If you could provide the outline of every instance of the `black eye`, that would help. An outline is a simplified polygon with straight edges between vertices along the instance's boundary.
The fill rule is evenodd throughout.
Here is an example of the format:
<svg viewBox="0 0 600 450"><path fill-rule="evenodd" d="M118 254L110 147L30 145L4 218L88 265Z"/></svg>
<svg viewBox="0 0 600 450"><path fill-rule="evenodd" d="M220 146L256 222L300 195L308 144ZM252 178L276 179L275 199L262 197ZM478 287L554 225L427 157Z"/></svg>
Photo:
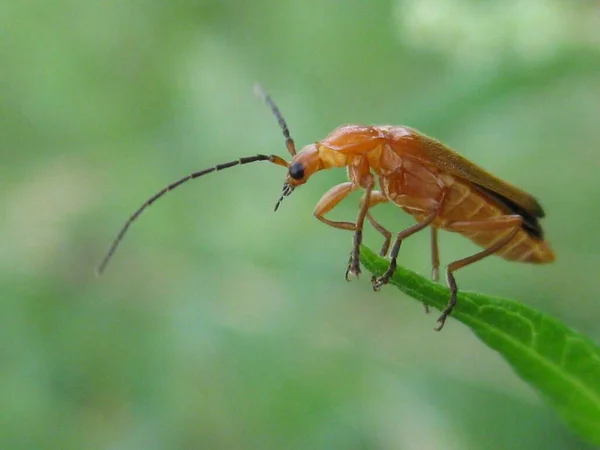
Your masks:
<svg viewBox="0 0 600 450"><path fill-rule="evenodd" d="M289 169L289 173L290 177L296 180L301 180L304 176L304 168L302 164L298 162L296 162L291 165Z"/></svg>

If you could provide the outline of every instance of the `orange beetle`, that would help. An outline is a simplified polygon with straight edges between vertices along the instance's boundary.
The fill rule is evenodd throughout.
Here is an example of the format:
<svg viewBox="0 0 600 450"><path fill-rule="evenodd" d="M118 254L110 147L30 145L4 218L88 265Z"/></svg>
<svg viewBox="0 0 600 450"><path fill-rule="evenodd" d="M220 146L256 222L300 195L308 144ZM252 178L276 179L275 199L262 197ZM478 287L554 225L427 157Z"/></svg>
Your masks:
<svg viewBox="0 0 600 450"><path fill-rule="evenodd" d="M397 234L389 252L390 264L383 276L371 278L373 289L378 290L389 281L395 270L398 253L404 239L430 226L431 231L432 263L432 278L438 280L439 264L437 230L442 229L462 234L484 249L480 252L447 265L446 275L451 294L449 302L439 318L435 330L440 331L456 304L458 290L453 272L495 253L508 260L533 263L548 263L554 260L554 254L544 236L538 220L545 216L542 207L532 196L490 174L435 140L405 126L380 126L346 125L337 128L323 140L306 146L298 154L286 123L274 102L261 88L257 86L257 91L270 107L275 115L286 139L286 146L293 159L289 163L276 155L257 155L218 165L189 175L167 186L147 200L128 220L117 236L98 270L102 272L131 223L149 206L161 196L189 180L220 170L257 161L268 161L288 169L282 194L275 207L276 211L281 201L318 171L338 167L347 167L349 181L335 186L325 193L315 207L314 216L329 226L354 232L353 246L345 277L360 275L359 254L365 217L385 238L380 254L385 257L390 249L392 234L372 217L370 209L378 204L392 202L414 217L417 223ZM360 189L364 190L356 222L333 221L323 217L352 192Z"/></svg>

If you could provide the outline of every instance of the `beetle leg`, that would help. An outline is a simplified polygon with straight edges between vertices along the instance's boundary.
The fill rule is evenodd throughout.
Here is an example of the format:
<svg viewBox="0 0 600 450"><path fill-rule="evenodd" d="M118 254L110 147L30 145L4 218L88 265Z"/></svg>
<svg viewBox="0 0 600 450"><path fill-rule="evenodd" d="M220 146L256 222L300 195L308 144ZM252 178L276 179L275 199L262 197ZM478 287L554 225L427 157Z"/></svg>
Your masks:
<svg viewBox="0 0 600 450"><path fill-rule="evenodd" d="M351 251L345 276L346 281L350 281L349 275L357 277L361 274L359 257L360 251L360 246L362 242L362 232L365 218L371 205L372 199L372 193L374 185L374 181L372 176L367 178L367 184L365 188L365 192L361 198L359 214L356 223L355 232L353 238L353 247Z"/></svg>
<svg viewBox="0 0 600 450"><path fill-rule="evenodd" d="M336 207L345 197L358 188L358 186L352 182L345 182L335 186L326 192L318 202L314 210L314 216L324 223L335 228L353 231L357 228L354 223L350 222L333 221L325 218L324 215Z"/></svg>
<svg viewBox="0 0 600 450"><path fill-rule="evenodd" d="M392 233L386 229L374 219L370 213L367 213L367 218L373 227L378 231L384 236L384 242L381 249L379 253L380 256L384 257L388 254L389 248L391 244L391 239ZM376 280L376 276L372 275L371 279L371 283L374 283Z"/></svg>
<svg viewBox="0 0 600 450"><path fill-rule="evenodd" d="M378 232L382 234L384 238L384 242L379 253L380 256L384 257L388 254L391 241L392 233L379 223L375 219L370 212L367 212L366 217L370 223ZM378 204L390 201L389 200L388 197L380 191L373 191L371 194L369 210ZM373 283L376 277L373 275L370 281ZM364 200L364 196L361 200L361 205Z"/></svg>
<svg viewBox="0 0 600 450"><path fill-rule="evenodd" d="M383 235L384 239L384 242L380 250L379 255L384 257L388 254L390 245L391 245L391 241L392 233L376 221L371 214L368 212L366 217L369 222L379 233Z"/></svg>
<svg viewBox="0 0 600 450"><path fill-rule="evenodd" d="M366 217L369 222L378 232L382 234L384 238L384 242L380 251L379 255L383 257L387 255L391 243L391 239L392 233L376 221L373 217L370 212L367 211ZM388 197L380 191L372 191L371 193L369 205L369 210L373 207L381 203L384 203L389 201ZM364 201L365 196L361 200L361 207Z"/></svg>
<svg viewBox="0 0 600 450"><path fill-rule="evenodd" d="M431 237L431 258L432 266L431 277L434 282L439 282L439 268L440 262L439 258L438 235L438 229L433 226L430 227ZM429 305L425 303L424 305L426 313L429 313Z"/></svg>
<svg viewBox="0 0 600 450"><path fill-rule="evenodd" d="M372 178L370 184L364 189L366 189L356 223L337 221L333 221L325 218L324 215L333 209L346 197L353 191L358 189L358 185L352 182L346 182L335 186L325 193L320 200L315 208L314 213L315 217L324 223L335 228L354 231L353 246L348 263L345 277L348 281L350 274L356 276L360 275L359 253L362 240L362 231L364 220L371 203L371 194L374 183Z"/></svg>
<svg viewBox="0 0 600 450"><path fill-rule="evenodd" d="M357 221L357 229L355 233L355 237L354 244L349 263L353 265L355 270L358 266L358 271L360 274L359 259L360 245L362 241L362 229L365 216L374 228L383 235L385 239L380 255L384 256L388 251L391 240L391 233L376 221L369 212L371 208L381 203L388 202L389 200L385 194L380 191L367 191L362 197L360 201L361 216L364 210L364 215L359 228L359 224Z"/></svg>
<svg viewBox="0 0 600 450"><path fill-rule="evenodd" d="M438 216L442 208L447 192L444 188L438 200L431 200L428 202L423 202L422 199L417 199L403 198L401 204L396 197L395 202L404 207L409 207L413 209L424 207L427 203L428 210L422 209L423 212L429 212L422 221L417 223L410 227L400 232L397 236L390 254L390 263L387 269L382 276L372 280L373 289L376 291L380 290L383 285L388 283L390 278L396 270L397 262L397 258L402 241L408 237L429 226Z"/></svg>
<svg viewBox="0 0 600 450"><path fill-rule="evenodd" d="M439 282L439 268L440 262L439 258L438 235L438 229L432 225L431 230L431 258L432 268L431 277L434 282Z"/></svg>
<svg viewBox="0 0 600 450"><path fill-rule="evenodd" d="M451 292L451 296L448 304L442 313L438 320L438 324L435 330L440 331L444 325L445 321L456 305L458 288L454 277L453 272L480 260L499 251L513 239L521 228L523 219L518 215L506 215L483 220L463 221L458 221L447 224L445 228L450 231L459 232L469 232L502 230L506 230L505 234L500 233L499 238L486 249L468 257L455 261L448 265L446 272L447 282Z"/></svg>
<svg viewBox="0 0 600 450"><path fill-rule="evenodd" d="M425 228L431 224L439 214L439 209L437 209L429 215L421 222L415 224L399 233L396 238L390 254L391 259L388 268L383 275L372 280L373 288L376 291L380 290L383 285L388 283L390 278L395 271L397 264L397 257L403 240L412 235Z"/></svg>
<svg viewBox="0 0 600 450"><path fill-rule="evenodd" d="M335 186L325 193L319 201L315 208L314 213L315 217L324 223L332 227L351 231L355 231L354 240L354 246L349 258L346 274L346 280L349 280L349 274L352 273L357 276L360 272L360 267L358 262L354 263L353 257L356 252L356 262L358 259L358 254L355 249L358 243L359 247L362 236L362 221L359 225L360 217L359 213L359 220L356 224L351 222L333 221L325 218L324 215L334 208L346 197L353 191L357 189L358 185L352 182L346 182ZM362 220L364 222L364 214Z"/></svg>

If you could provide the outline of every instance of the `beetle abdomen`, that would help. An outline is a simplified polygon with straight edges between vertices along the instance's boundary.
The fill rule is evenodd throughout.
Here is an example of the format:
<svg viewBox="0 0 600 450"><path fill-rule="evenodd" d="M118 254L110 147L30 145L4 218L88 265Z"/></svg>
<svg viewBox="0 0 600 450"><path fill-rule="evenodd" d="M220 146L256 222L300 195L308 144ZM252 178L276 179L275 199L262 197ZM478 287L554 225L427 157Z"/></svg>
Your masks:
<svg viewBox="0 0 600 450"><path fill-rule="evenodd" d="M445 230L451 222L480 221L497 217L516 214L523 217L523 225L512 240L495 254L509 260L534 263L548 263L554 260L554 254L548 244L542 237L542 232L537 220L512 209L506 203L486 194L472 184L455 179L444 203L440 215L433 225ZM514 230L510 229L505 230L491 229L459 233L483 248L489 248Z"/></svg>

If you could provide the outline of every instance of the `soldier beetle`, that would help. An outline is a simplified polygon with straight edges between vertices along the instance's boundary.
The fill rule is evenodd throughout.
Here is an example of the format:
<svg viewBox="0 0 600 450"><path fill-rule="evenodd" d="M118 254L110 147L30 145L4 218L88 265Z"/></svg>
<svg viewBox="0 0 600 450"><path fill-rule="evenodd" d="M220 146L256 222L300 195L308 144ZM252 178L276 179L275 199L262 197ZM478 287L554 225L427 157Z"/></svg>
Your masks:
<svg viewBox="0 0 600 450"><path fill-rule="evenodd" d="M543 209L534 197L485 171L439 142L413 129L403 126L369 126L352 124L338 127L323 140L306 146L298 153L287 124L275 103L258 85L256 90L273 112L285 137L287 149L292 158L289 163L279 156L260 154L242 158L190 174L170 184L149 198L127 221L118 234L98 270L102 273L130 225L147 208L163 195L188 181L216 171L259 161L267 161L288 169L281 196L274 207L276 211L282 201L318 171L346 167L349 181L334 186L321 197L314 210L315 217L329 226L353 232L353 245L346 272L346 279L360 274L359 254L365 218L385 239L379 255L386 256L389 252L390 263L384 274L371 280L375 292L386 284L394 273L401 244L408 237L428 227L431 231L432 278L437 281L439 277L438 229L459 233L484 249L479 253L451 262L446 269L447 283L451 292L448 304L440 316L435 330L440 331L456 304L458 289L453 272L494 254L508 260L532 263L551 263L555 256L544 236L539 221L544 215ZM417 219L415 224L397 233L392 246L392 233L375 220L369 210L375 206L389 201ZM324 217L352 192L360 189L364 190L356 222L334 221Z"/></svg>

